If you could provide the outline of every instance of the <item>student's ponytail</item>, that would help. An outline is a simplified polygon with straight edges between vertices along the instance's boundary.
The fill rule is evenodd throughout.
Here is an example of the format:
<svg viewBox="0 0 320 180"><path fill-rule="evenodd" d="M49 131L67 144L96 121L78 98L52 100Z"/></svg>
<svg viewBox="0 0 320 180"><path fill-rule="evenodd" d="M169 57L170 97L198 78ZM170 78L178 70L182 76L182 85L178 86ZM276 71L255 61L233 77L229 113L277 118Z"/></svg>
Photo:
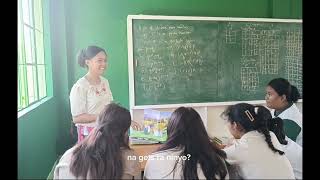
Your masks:
<svg viewBox="0 0 320 180"><path fill-rule="evenodd" d="M270 114L269 110L264 107L260 106L256 106L254 107L257 118L255 120L254 125L257 131L265 135L265 140L267 143L269 147L272 151L277 152L281 155L285 154L284 153L284 152L279 150L275 148L271 140L271 138L269 130L267 126L267 121L271 119L269 119L265 118L268 112Z"/></svg>
<svg viewBox="0 0 320 180"><path fill-rule="evenodd" d="M296 86L291 85L291 90L290 97L289 101L296 103L297 102L300 97L301 99L301 96Z"/></svg>
<svg viewBox="0 0 320 180"><path fill-rule="evenodd" d="M272 143L270 134L268 129L267 122L272 118L271 114L269 110L263 106L260 105L254 106L250 104L244 103L240 103L238 104L232 105L227 108L222 114L222 117L227 117L227 120L232 123L236 122L240 124L244 131L245 132L253 131L256 130L260 133L261 133L265 136L265 140L272 151L277 152L281 155L285 154L284 153L284 152L277 149L276 149Z"/></svg>
<svg viewBox="0 0 320 180"><path fill-rule="evenodd" d="M283 120L281 118L277 117L273 118L272 118L267 122L269 131L272 131L276 136L278 140L281 144L286 145L288 144L288 141L284 138L286 137L285 134L283 127Z"/></svg>

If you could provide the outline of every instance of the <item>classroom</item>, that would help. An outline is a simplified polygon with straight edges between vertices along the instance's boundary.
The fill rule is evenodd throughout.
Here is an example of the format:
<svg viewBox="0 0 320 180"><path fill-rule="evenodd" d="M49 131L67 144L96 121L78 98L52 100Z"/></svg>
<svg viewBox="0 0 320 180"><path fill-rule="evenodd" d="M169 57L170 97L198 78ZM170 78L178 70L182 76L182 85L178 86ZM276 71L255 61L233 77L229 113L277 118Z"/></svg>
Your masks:
<svg viewBox="0 0 320 180"><path fill-rule="evenodd" d="M302 93L302 0L152 0L92 0L88 1L78 0L18 0L18 105L17 109L18 135L18 179L46 179L51 172L56 160L77 142L77 129L74 125L71 106L70 95L75 83L87 73L87 69L79 66L77 57L81 49L88 50L88 46L97 46L105 50L105 66L100 69L107 83L107 89L103 88L100 92L111 91L107 99L129 110L132 120L141 125L144 123L146 109L164 112L172 112L180 106L192 107L198 112L210 137L228 138L232 136L220 116L227 106L242 102L265 106L265 88L270 80L280 77L288 79ZM147 155L155 150L154 146L137 146L135 150L142 156ZM292 35L294 40L291 50L284 51L287 42L284 38ZM246 32L251 32L250 37L259 37L250 39L244 49ZM302 114L302 97L295 103ZM264 44L264 48L249 50L245 48L255 48L255 43L260 47ZM275 66L268 59L279 59ZM84 66L95 66L85 60ZM280 33L274 36L268 32ZM259 64L258 73L254 70ZM171 48L171 54L165 51ZM261 62L268 62L262 67Z"/></svg>

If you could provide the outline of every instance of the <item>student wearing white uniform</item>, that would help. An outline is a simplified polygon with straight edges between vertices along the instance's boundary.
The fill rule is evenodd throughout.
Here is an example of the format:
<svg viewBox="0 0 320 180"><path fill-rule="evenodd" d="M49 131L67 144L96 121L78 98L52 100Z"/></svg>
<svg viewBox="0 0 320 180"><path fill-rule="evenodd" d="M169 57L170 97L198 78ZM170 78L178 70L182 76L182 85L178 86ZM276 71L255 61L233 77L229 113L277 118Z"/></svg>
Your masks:
<svg viewBox="0 0 320 180"><path fill-rule="evenodd" d="M267 120L263 117L265 113L270 113L268 109L262 106L255 106L245 103L241 103L229 106L221 115L227 120L228 129L235 139L237 139L233 145L224 148L224 150L227 154L227 161L230 163L239 165L241 176L245 179L294 179L294 173L289 161L282 150L282 148L274 133L270 133L267 127Z"/></svg>
<svg viewBox="0 0 320 180"><path fill-rule="evenodd" d="M86 67L88 70L87 74L78 80L73 86L70 93L70 97L71 113L73 117L73 122L77 125L78 138L78 142L82 141L89 133L95 126L95 122L98 115L106 105L110 103L113 99L108 80L103 77L102 76L104 72L107 67L107 58L105 50L99 47L95 46L89 46L86 48L81 50L78 55L78 62L81 67Z"/></svg>
<svg viewBox="0 0 320 180"><path fill-rule="evenodd" d="M281 144L286 156L290 162L292 167L293 167L294 173L296 179L302 179L302 147L295 142L290 139L285 135L283 127L283 123L282 119L278 118L274 118L268 121L268 127L270 131L274 132L277 138ZM271 117L271 113L269 116Z"/></svg>
<svg viewBox="0 0 320 180"><path fill-rule="evenodd" d="M301 97L299 92L297 88L289 83L286 79L280 78L275 79L271 80L266 88L266 98L265 96L267 107L272 108L272 115L276 117L280 117L284 123L284 129L286 136L296 142L302 147L302 115L296 105L297 100Z"/></svg>
<svg viewBox="0 0 320 180"><path fill-rule="evenodd" d="M130 112L126 109L118 105L111 103L102 111L97 120L97 125L91 133L82 141L70 149L66 151L55 168L54 175L54 179L127 179L131 179L135 176L140 175L140 165L138 160L128 160L128 156L136 156L127 143L129 142L128 132L131 122Z"/></svg>
<svg viewBox="0 0 320 180"><path fill-rule="evenodd" d="M215 145L210 139L206 131L200 116L193 108L180 107L174 111L169 120L167 129L168 139L156 152L150 155L145 167L144 176L145 179L224 179L229 178L228 172L225 160L226 154ZM181 156L181 159L177 158Z"/></svg>

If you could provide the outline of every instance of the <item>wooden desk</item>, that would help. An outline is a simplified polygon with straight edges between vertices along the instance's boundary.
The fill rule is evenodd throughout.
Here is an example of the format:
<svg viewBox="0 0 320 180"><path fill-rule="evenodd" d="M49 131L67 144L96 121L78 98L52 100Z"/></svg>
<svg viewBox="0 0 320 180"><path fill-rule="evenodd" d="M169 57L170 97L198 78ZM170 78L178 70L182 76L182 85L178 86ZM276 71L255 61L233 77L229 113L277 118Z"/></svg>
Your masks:
<svg viewBox="0 0 320 180"><path fill-rule="evenodd" d="M136 144L134 145L130 145L130 148L134 150L134 151L138 157L136 158L139 160L139 156L143 156L142 157L150 155L150 154L159 148L161 144ZM141 171L145 171L144 170L146 164L146 160L144 160L141 162L139 161L141 166Z"/></svg>

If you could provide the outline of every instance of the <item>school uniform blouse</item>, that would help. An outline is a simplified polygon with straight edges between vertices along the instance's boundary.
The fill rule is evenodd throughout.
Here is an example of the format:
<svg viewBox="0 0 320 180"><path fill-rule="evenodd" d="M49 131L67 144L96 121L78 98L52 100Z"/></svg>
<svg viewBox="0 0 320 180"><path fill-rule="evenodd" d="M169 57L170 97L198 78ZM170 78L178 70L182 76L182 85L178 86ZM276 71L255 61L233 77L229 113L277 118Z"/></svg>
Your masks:
<svg viewBox="0 0 320 180"><path fill-rule="evenodd" d="M302 179L302 147L295 142L290 139L291 138L286 137L287 143L288 141L287 145L283 145L282 143L283 151L284 151L286 156L290 162L291 165L293 169L294 173L296 179Z"/></svg>
<svg viewBox="0 0 320 180"><path fill-rule="evenodd" d="M178 160L178 162L175 171L173 171L177 157L180 157L180 153L184 150L180 148L172 148L174 149L170 149L163 151L156 152L151 154L148 159L145 166L144 174L144 178L149 179L184 179L183 176L182 163L182 159ZM206 178L199 163L198 166L197 170L198 178L200 179L206 179ZM227 174L225 179L229 179L229 175ZM221 179L217 174L216 176L217 179ZM225 163L222 165L226 167Z"/></svg>
<svg viewBox="0 0 320 180"><path fill-rule="evenodd" d="M295 179L292 167L288 159L285 155L281 155L277 152L273 152L268 146L265 140L265 136L257 131L250 131L245 134L238 140L232 145L223 149L227 154L227 161L231 164L238 164L241 176L245 179ZM273 132L270 132L271 140L273 144L276 149L282 150L282 146L281 146Z"/></svg>
<svg viewBox="0 0 320 180"><path fill-rule="evenodd" d="M122 151L123 173L122 179L132 179L132 175L137 177L141 174L140 168L140 164L138 160L138 158L135 159L137 160L128 160L129 155L130 156L132 157L134 156L138 157L136 155L133 151L134 150L124 149L122 147L121 151ZM55 168L54 173L54 178L52 179L77 179L70 171L70 165L73 152L75 148L75 146L65 152L59 161L59 162ZM90 171L87 178L85 179L90 179ZM79 179L84 179L83 177L79 177ZM87 162L82 162L85 163Z"/></svg>
<svg viewBox="0 0 320 180"><path fill-rule="evenodd" d="M98 115L103 109L103 108L113 100L113 98L109 85L108 80L101 76L100 77L101 80L99 85L91 85L88 80L84 77L80 78L73 86L70 93L70 98L71 112L72 116L76 116L85 113ZM93 123L78 123L75 125L81 125L89 127L95 127L95 122L91 122Z"/></svg>
<svg viewBox="0 0 320 180"><path fill-rule="evenodd" d="M279 117L284 121L284 125L285 127L287 123L285 122L288 121L293 122L301 128L301 131L297 134L287 134L290 132L286 132L286 134L289 138L292 137L296 137L296 139L293 138L292 140L293 140L301 146L302 146L302 115L295 103L294 102L291 106L279 114L277 117ZM272 114L274 117L274 110L272 110ZM286 130L286 127L285 128Z"/></svg>

